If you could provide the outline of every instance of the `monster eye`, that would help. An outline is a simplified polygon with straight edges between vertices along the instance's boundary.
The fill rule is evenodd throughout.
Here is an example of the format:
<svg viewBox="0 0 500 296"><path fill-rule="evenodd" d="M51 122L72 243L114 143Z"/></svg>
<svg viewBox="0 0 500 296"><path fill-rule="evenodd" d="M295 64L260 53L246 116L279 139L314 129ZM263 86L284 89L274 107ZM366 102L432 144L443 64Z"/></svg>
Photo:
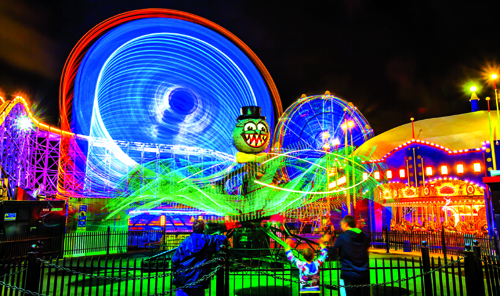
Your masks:
<svg viewBox="0 0 500 296"><path fill-rule="evenodd" d="M253 131L257 129L257 125L256 127L255 123L251 122L247 122L249 123L246 123L244 127L244 131Z"/></svg>
<svg viewBox="0 0 500 296"><path fill-rule="evenodd" d="M267 128L265 124L261 123L260 122L257 126L258 129L262 132L267 132Z"/></svg>

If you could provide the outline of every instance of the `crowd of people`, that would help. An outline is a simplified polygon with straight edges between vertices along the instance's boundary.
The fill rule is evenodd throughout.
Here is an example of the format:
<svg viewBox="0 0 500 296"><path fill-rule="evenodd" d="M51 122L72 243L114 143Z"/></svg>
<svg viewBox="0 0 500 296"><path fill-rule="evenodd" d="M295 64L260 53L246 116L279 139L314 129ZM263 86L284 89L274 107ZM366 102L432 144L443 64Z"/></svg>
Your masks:
<svg viewBox="0 0 500 296"><path fill-rule="evenodd" d="M360 224L351 216L345 216L341 221L341 227L344 232L334 239L326 232L318 241L319 247L319 255L311 248L301 249L301 257L293 252L295 241L290 238L286 239L286 256L292 265L299 269L300 292L301 296L312 295L317 295L321 292L320 277L320 268L324 263L328 256L336 257L341 266L340 280L339 284L347 296L362 295L370 295L370 288L352 288L351 285L361 285L370 283L370 275L368 250L370 243L370 237L359 228ZM199 282L210 270L210 265L206 264L215 253L228 246L227 236L221 235L209 235L204 233L205 225L204 220L196 220L193 224L193 232L178 247L172 259L172 270L175 274L173 283L177 287L176 296L186 296L190 295L197 296L205 295L205 289L208 288L209 281ZM192 268L198 266L201 268Z"/></svg>
<svg viewBox="0 0 500 296"><path fill-rule="evenodd" d="M420 232L437 232L442 231L443 227L446 232L458 233L462 234L475 235L488 235L488 230L486 221L476 221L462 218L460 222L456 223L450 219L445 220L444 222L432 221L423 220L420 222L416 220L412 222L405 219L403 219L397 223L395 219L391 219L391 231L402 232L406 233L411 231Z"/></svg>

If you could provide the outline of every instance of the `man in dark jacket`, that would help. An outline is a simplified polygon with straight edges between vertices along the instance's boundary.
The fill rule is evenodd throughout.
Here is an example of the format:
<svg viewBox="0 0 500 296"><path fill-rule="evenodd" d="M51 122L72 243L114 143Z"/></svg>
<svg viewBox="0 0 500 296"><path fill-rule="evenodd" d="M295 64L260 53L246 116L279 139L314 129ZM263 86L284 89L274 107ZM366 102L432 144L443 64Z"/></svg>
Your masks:
<svg viewBox="0 0 500 296"><path fill-rule="evenodd" d="M173 271L182 270L200 265L211 259L213 253L219 250L226 240L226 236L220 235L210 235L204 234L205 224L203 220L196 220L193 224L193 233L182 242L177 249L171 261ZM179 287L196 282L210 272L210 264L201 267L186 271L175 275L173 282L175 286ZM182 289L176 291L176 296L200 296L205 295L205 290L208 286L209 282L202 282L188 288Z"/></svg>
<svg viewBox="0 0 500 296"><path fill-rule="evenodd" d="M370 282L369 260L368 251L370 240L369 236L364 233L358 228L356 228L356 222L353 216L345 216L341 222L341 228L345 232L339 235L331 251L339 251L340 255L341 269L341 274L340 276L343 281L345 286L354 285L369 284ZM370 288L346 288L346 296L363 295L361 296L370 295Z"/></svg>

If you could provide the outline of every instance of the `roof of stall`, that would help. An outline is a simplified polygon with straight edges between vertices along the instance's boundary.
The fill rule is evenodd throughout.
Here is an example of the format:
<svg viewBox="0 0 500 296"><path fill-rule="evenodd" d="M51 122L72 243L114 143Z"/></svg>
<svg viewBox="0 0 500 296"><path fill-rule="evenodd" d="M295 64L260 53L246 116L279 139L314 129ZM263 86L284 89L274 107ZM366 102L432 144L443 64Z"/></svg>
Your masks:
<svg viewBox="0 0 500 296"><path fill-rule="evenodd" d="M476 148L480 148L483 142L489 140L488 111L478 111L474 112L444 117L414 121L415 139L419 140L428 141L448 148L452 150L459 150ZM410 123L397 127L381 134L367 141L356 150L355 154L359 156L363 155L368 156L375 146L375 150L371 156L371 159L380 159L389 152L404 143L412 140L412 127ZM491 112L492 130L494 133L498 130L496 113L496 109Z"/></svg>

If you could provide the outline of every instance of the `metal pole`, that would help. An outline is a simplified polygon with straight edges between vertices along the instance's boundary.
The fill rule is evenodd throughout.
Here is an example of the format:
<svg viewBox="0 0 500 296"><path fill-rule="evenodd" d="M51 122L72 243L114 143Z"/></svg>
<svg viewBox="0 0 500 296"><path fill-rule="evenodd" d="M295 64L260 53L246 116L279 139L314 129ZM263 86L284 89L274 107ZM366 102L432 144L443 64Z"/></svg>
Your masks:
<svg viewBox="0 0 500 296"><path fill-rule="evenodd" d="M445 238L446 238L445 233L445 229L443 225L442 224L441 235L441 241L443 253L445 265L447 264L447 254Z"/></svg>
<svg viewBox="0 0 500 296"><path fill-rule="evenodd" d="M38 293L39 292L40 280L40 268L41 270L40 262L36 259L38 259L39 252L29 252L28 255L28 268L26 276L26 282L25 289L34 293Z"/></svg>
<svg viewBox="0 0 500 296"><path fill-rule="evenodd" d="M497 123L498 127L497 132L499 132L500 134L500 114L498 102L498 93L496 84L496 80L494 78L493 80L495 92L495 98L497 113ZM497 139L498 141L498 136Z"/></svg>
<svg viewBox="0 0 500 296"><path fill-rule="evenodd" d="M490 144L492 156L493 168L495 170L497 170L496 165L496 159L494 143L494 138L491 125L490 104L489 106L489 104L490 98L488 97L486 98L488 109L489 128L490 138ZM498 118L497 119L498 121Z"/></svg>
<svg viewBox="0 0 500 296"><path fill-rule="evenodd" d="M388 225L384 225L385 235L385 241L386 249L386 253L390 253L390 249L389 230L387 226Z"/></svg>
<svg viewBox="0 0 500 296"><path fill-rule="evenodd" d="M106 253L108 256L110 253L110 237L111 233L110 232L110 226L108 226L107 229L107 238Z"/></svg>
<svg viewBox="0 0 500 296"><path fill-rule="evenodd" d="M430 265L430 261L429 250L427 246L427 241L422 241L421 254L422 252L422 269L423 273L429 272L431 269ZM428 273L423 276L424 282L425 291L424 295L427 296L433 296L432 281L432 274Z"/></svg>
<svg viewBox="0 0 500 296"><path fill-rule="evenodd" d="M349 170L347 166L348 152L348 134L347 136L348 130L348 124L346 120L344 121L345 127L345 157L344 161L346 162L346 171L345 169L346 175L346 187L349 188ZM348 188L346 191L347 197L346 195L346 200L348 211L348 215L351 215L351 206L350 191Z"/></svg>
<svg viewBox="0 0 500 296"><path fill-rule="evenodd" d="M475 255L471 248L470 244L467 244L466 247L464 267L465 269L465 275L466 289L467 295L472 295L485 296L485 291L484 286L483 275L482 277L483 272L480 263L478 259Z"/></svg>
<svg viewBox="0 0 500 296"><path fill-rule="evenodd" d="M411 148L413 149L413 154L414 166L415 182L415 188L418 188L417 173L416 159L415 148ZM423 172L423 167L422 170Z"/></svg>

